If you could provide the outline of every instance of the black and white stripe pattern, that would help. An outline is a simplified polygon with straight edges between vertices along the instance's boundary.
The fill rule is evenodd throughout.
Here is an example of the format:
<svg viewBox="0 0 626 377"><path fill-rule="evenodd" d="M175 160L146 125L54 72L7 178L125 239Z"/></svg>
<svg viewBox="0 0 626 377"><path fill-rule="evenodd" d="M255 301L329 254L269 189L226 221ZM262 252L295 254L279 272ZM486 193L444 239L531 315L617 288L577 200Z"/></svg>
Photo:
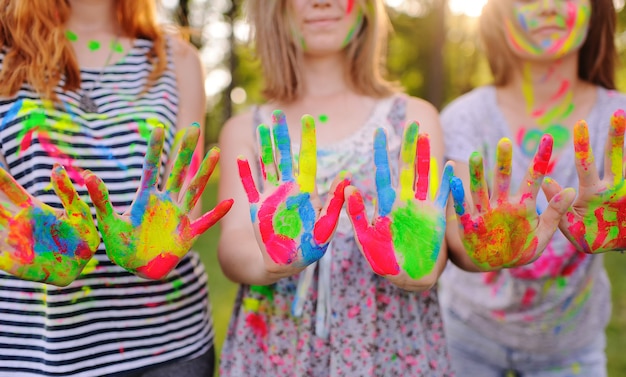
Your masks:
<svg viewBox="0 0 626 377"><path fill-rule="evenodd" d="M64 288L19 280L0 271L0 376L96 376L111 375L179 359L192 358L208 351L213 339L204 268L196 253L190 252L165 281L146 281L126 272L109 261L102 243L92 263L78 280ZM122 61L105 68L101 81L92 93L101 114L84 114L78 107L80 95L57 90L61 103L42 102L28 85L24 85L15 98L0 98L0 147L11 174L34 196L53 207L62 207L50 184L50 173L54 162L59 162L66 167L82 198L92 205L79 174L84 169L90 169L106 182L115 209L121 213L132 204L139 183L150 130L160 122L168 131L162 160L165 165L174 138L178 97L171 55L166 71L146 93L141 93L151 69L145 55L153 44L146 40L137 40ZM82 70L83 87L89 90L99 75L100 70ZM0 65L5 54L0 53Z"/></svg>

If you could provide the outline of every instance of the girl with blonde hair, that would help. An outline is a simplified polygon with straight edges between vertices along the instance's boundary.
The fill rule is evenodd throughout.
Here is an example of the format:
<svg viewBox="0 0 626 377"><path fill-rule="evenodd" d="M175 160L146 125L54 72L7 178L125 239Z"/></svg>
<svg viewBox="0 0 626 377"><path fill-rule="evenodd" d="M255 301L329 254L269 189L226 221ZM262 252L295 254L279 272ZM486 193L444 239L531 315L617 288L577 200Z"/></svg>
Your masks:
<svg viewBox="0 0 626 377"><path fill-rule="evenodd" d="M197 254L188 250L196 235L212 224L205 216L194 222L200 204L193 209L204 185L193 178L187 191L182 184L197 139L198 153L202 153L201 127L185 128L179 160L174 164L174 135L185 126L204 120L205 106L201 64L194 48L180 39L165 34L157 24L155 0L0 0L0 157L4 170L0 170L3 208L0 212L0 267L11 274L0 272L0 375L29 376L213 376L213 334L204 268ZM209 151L209 163L203 164L197 177L208 179L207 167L214 166L217 154ZM173 172L162 192L156 186L173 166ZM148 260L146 256L156 250L156 257Z"/></svg>
<svg viewBox="0 0 626 377"><path fill-rule="evenodd" d="M382 257L375 238L389 250L389 240L376 224L389 224L387 214L395 209L386 193L398 199L390 185L386 145L394 162L399 160L401 145L408 146L402 155L412 162L416 157L415 143L429 144L425 134L430 134L430 150L420 148L422 166L428 168L430 153L436 166L442 167L442 142L436 108L425 101L402 94L382 76L383 59L389 23L382 0L273 0L248 2L248 9L255 33L255 48L263 68L266 103L229 120L221 133L220 144L223 155L218 197L235 197L235 206L223 220L218 255L224 274L241 285L221 357L220 373L224 376L442 376L451 375L436 291L432 289L448 258L444 247L424 248L428 266L423 272L399 270L394 257ZM413 184L413 162L401 165L409 186ZM297 172L292 169L290 146L300 150ZM364 219L372 213L377 196L382 199L372 225ZM434 233L442 238L445 220L443 215ZM420 208L434 209L433 202L424 196ZM415 124L405 127L407 120L419 120L420 142ZM289 190L287 201L272 201ZM288 135L303 141L299 144L290 144ZM394 163L390 170L397 174L399 166ZM302 128L295 126L304 113ZM350 205L343 213L344 198ZM298 184L294 187L293 175L298 175ZM320 197L328 198L322 207Z"/></svg>

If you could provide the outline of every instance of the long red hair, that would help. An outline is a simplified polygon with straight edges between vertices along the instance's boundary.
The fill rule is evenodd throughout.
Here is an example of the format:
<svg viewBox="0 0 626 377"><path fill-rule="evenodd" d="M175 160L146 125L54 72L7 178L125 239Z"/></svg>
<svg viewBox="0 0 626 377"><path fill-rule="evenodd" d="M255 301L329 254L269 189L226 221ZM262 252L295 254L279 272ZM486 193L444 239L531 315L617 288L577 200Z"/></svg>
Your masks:
<svg viewBox="0 0 626 377"><path fill-rule="evenodd" d="M70 16L71 8L67 0L0 0L0 50L6 51L0 75L0 97L14 96L24 83L28 83L45 99L57 100L54 90L61 78L65 79L63 89L67 91L79 90L81 81L79 67L69 40L67 39L64 26ZM124 37L147 39L153 41L153 47L148 53L148 59L153 66L147 85L149 85L164 72L167 64L166 50L164 33L157 23L156 6L154 0L115 0L117 20Z"/></svg>

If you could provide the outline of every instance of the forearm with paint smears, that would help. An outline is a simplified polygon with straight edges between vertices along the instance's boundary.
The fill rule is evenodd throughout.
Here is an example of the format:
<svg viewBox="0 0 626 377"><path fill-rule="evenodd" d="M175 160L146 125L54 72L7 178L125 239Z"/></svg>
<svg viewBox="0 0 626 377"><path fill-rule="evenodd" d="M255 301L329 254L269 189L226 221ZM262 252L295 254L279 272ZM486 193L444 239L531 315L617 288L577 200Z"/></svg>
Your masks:
<svg viewBox="0 0 626 377"><path fill-rule="evenodd" d="M191 221L189 217L191 211L198 201L219 159L219 150L215 148L208 152L182 199L180 193L200 132L197 127L189 127L183 137L179 154L163 191L157 189L158 174L164 139L164 131L160 127L153 130L145 159L140 187L136 197L128 212L122 215L116 214L110 202L108 191L103 181L91 172L85 172L85 181L91 198L96 208L99 228L105 244L108 257L115 263L132 273L147 279L162 279L172 271L200 235L222 218L231 208L233 200L224 201L195 221Z"/></svg>
<svg viewBox="0 0 626 377"><path fill-rule="evenodd" d="M445 211L449 190L449 182L452 176L452 166L446 165L437 197L433 202L428 197L430 161L430 144L427 134L418 134L418 124L412 123L405 128L400 157L399 193L392 187L388 156L386 135L383 129L378 129L375 134L374 149L378 203L378 213L372 222L368 221L365 207L362 195L358 189L351 187L347 190L348 211L360 249L375 273L384 276L398 276L404 274L410 279L417 280L434 272L444 237L445 227Z"/></svg>
<svg viewBox="0 0 626 377"><path fill-rule="evenodd" d="M251 218L266 264L275 265L267 267L272 270L288 267L287 270L302 268L315 262L323 256L334 233L344 200L344 190L350 180L338 177L331 187L329 199L323 209L316 194L315 186L317 150L316 146L315 125L313 118L305 115L302 119L302 138L298 174L294 173L290 138L285 117L282 112L276 110L273 114L273 124L272 129L263 124L258 127L260 162L264 183L262 193L258 190L251 173L249 162L243 158L238 159L239 174L249 202ZM274 144L270 133L273 132Z"/></svg>
<svg viewBox="0 0 626 377"><path fill-rule="evenodd" d="M580 251L590 254L595 254L610 251L626 251L626 185L624 179L624 135L626 127L626 115L623 110L618 110L613 114L608 132L604 161L604 179L600 179L596 166L594 156L590 146L587 122L581 121L575 125L573 138L575 153L575 161L580 184L578 196L560 224L560 229L576 247ZM548 199L561 189L554 180L548 180L543 187Z"/></svg>
<svg viewBox="0 0 626 377"><path fill-rule="evenodd" d="M88 205L80 199L65 170L56 163L52 170L51 179L53 188L63 204L64 210L57 210L32 198L4 169L0 169L0 190L4 192L11 203L0 205L0 269L25 280L36 281L61 286L66 286L76 279L95 253L100 242L100 238L90 212Z"/></svg>
<svg viewBox="0 0 626 377"><path fill-rule="evenodd" d="M545 134L540 143L538 150L517 194L513 196L509 196L512 160L512 145L509 139L504 138L498 143L494 176L494 185L492 198L490 199L484 173L482 156L476 152L470 157L470 188L475 207L471 208L466 200L462 182L455 176L450 183L459 225L459 233L466 251L473 262L482 270L486 271L519 266L532 262L540 255L556 230L560 219L574 197L573 189L569 189L556 195L542 215L538 215L536 209L536 196L550 161L552 149L552 137Z"/></svg>

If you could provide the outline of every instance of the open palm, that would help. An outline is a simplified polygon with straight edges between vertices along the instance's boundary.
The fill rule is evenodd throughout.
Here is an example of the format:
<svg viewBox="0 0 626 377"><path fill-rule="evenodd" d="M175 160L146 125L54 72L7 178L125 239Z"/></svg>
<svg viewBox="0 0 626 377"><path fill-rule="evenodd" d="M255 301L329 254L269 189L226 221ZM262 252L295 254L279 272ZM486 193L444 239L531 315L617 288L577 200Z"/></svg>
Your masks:
<svg viewBox="0 0 626 377"><path fill-rule="evenodd" d="M561 217L573 200L575 194L573 189L568 189L554 196L550 202L548 208L540 216L536 212L536 197L550 161L552 150L552 137L546 134L542 139L537 152L517 193L513 196L509 193L512 167L512 142L504 137L498 144L494 177L493 193L490 199L483 169L482 156L475 151L470 158L470 187L474 205L472 209L467 202L461 180L455 176L451 181L451 190L459 223L459 233L469 257L481 269L485 271L521 266L532 262L540 256L556 230Z"/></svg>
<svg viewBox="0 0 626 377"><path fill-rule="evenodd" d="M418 280L428 276L436 278L432 273L437 263L445 231L445 211L449 190L449 182L452 175L452 167L447 164L437 198L433 201L428 198L430 159L430 144L427 134L418 134L418 124L412 123L405 128L399 163L399 193L392 187L388 155L386 135L383 129L377 129L375 136L374 147L378 204L377 213L372 221L368 220L361 193L354 187L349 187L346 191L349 216L352 222L360 249L375 273L386 277L395 284L410 289L433 285Z"/></svg>
<svg viewBox="0 0 626 377"><path fill-rule="evenodd" d="M339 177L333 182L327 204L323 207L317 194L316 183L317 152L314 119L310 116L303 116L302 121L302 139L299 157L298 171L294 173L290 138L284 114L277 110L273 114L272 130L262 123L258 128L264 191L259 192L252 176L248 161L242 158L238 160L239 172L250 206L251 217L254 227L257 240L262 251L267 272L288 276L319 260L325 253L331 237L334 233L344 200L344 189L348 184L348 180ZM273 132L274 144L269 133Z"/></svg>
<svg viewBox="0 0 626 377"><path fill-rule="evenodd" d="M574 132L575 163L579 179L579 186L578 195L572 206L560 222L560 229L578 250L591 254L601 253L609 251L621 251L626 250L626 183L624 179L623 161L624 137L626 126L626 114L621 109L612 116L605 150L604 165L604 178L600 180L589 141L587 122L581 121L575 125ZM543 187L546 197L550 198L560 191L558 183L554 181L547 181Z"/></svg>
<svg viewBox="0 0 626 377"><path fill-rule="evenodd" d="M109 199L108 191L103 181L91 172L85 172L85 181L91 198L96 208L99 229L102 235L108 257L115 263L132 273L147 279L161 279L171 272L201 234L213 225L227 213L232 205L232 200L226 200L218 204L215 208L193 222L188 215L198 201L219 158L219 151L215 148L209 151L181 201L179 196L200 132L199 127L189 127L182 140L179 154L163 191L157 188L158 175L164 139L164 132L162 128L155 128L152 132L145 159L140 187L136 197L128 211L122 215L116 214Z"/></svg>

